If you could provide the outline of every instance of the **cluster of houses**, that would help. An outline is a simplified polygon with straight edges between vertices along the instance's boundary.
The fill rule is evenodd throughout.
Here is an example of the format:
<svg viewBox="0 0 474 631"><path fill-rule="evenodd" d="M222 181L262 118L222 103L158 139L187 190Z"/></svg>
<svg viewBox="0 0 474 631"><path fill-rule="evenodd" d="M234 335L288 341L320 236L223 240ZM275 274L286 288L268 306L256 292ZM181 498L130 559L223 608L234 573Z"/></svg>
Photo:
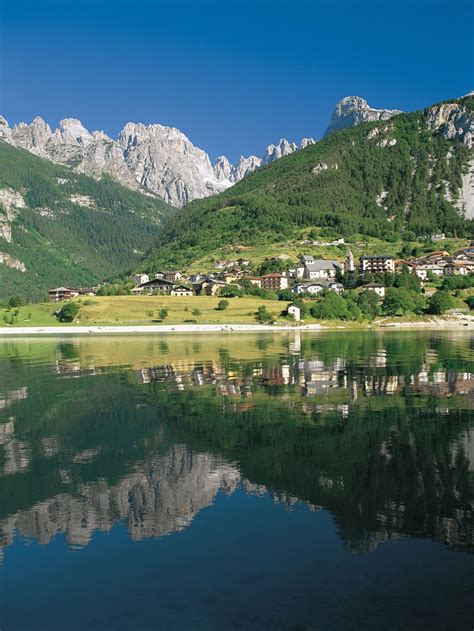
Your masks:
<svg viewBox="0 0 474 631"><path fill-rule="evenodd" d="M422 280L426 280L430 271L436 277L459 275L465 276L474 273L474 245L470 245L461 252L453 256L446 251L440 251L432 252L424 256L406 261L405 264Z"/></svg>
<svg viewBox="0 0 474 631"><path fill-rule="evenodd" d="M344 290L341 280L346 273L349 278L354 277L357 270L361 277L370 274L396 273L408 268L423 281L429 279L430 273L437 276L467 275L474 272L474 244L455 255L451 255L445 251L432 252L418 258L402 259L387 255L365 255L361 257L357 267L352 252L348 249L345 261L330 259L318 259L311 255L303 255L296 266L281 272L275 272L257 276L252 275L249 267L250 261L246 259L216 261L215 266L219 271L213 274L195 274L184 276L180 271L167 271L151 274L141 273L133 274L130 278L135 285L131 292L137 295L158 293L179 296L205 295L210 296L218 295L225 286L242 284L244 280L262 289L275 292L289 288L295 295L308 294L315 295L325 290L331 290L341 294ZM98 288L73 289L65 287L59 287L49 291L49 300L54 301L68 300L80 295L94 295ZM379 283L365 283L365 289L375 291L382 299L385 294L385 286Z"/></svg>

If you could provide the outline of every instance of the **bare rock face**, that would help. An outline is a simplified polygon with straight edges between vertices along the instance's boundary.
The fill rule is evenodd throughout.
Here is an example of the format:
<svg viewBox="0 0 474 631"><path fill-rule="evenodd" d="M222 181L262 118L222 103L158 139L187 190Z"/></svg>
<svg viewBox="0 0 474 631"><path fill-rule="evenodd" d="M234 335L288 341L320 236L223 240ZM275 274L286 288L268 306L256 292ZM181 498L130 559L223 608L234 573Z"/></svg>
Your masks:
<svg viewBox="0 0 474 631"><path fill-rule="evenodd" d="M13 218L15 209L22 209L26 208L26 204L23 196L12 188L2 188L0 191L0 204L10 218Z"/></svg>
<svg viewBox="0 0 474 631"><path fill-rule="evenodd" d="M456 207L469 219L474 218L474 157L473 153L474 143L474 117L470 111L460 102L447 103L430 107L427 113L428 126L431 130L436 131L448 140L458 140L472 153L467 172L462 175L462 186L460 190L458 199L452 201L450 193L446 194L447 199L453 202Z"/></svg>
<svg viewBox="0 0 474 631"><path fill-rule="evenodd" d="M17 211L27 207L22 195L18 192L11 188L4 188L0 190L0 238L4 239L8 242L12 242L12 236L11 223L15 218Z"/></svg>
<svg viewBox="0 0 474 631"><path fill-rule="evenodd" d="M467 219L474 219L474 159L472 159L469 164L469 168L468 172L462 175L462 186L460 194L460 198L456 205L457 205L460 210L464 212Z"/></svg>
<svg viewBox="0 0 474 631"><path fill-rule="evenodd" d="M232 173L233 167L229 160L228 160L226 156L219 156L213 168L214 174L219 182L226 181L230 181Z"/></svg>
<svg viewBox="0 0 474 631"><path fill-rule="evenodd" d="M75 158L76 162L74 167L77 171L98 179L104 172L130 189L140 190L140 185L136 178L134 173L127 163L122 150L118 144L102 132L93 132L92 137L92 141L77 152Z"/></svg>
<svg viewBox="0 0 474 631"><path fill-rule="evenodd" d="M12 256L7 253L0 252L0 266L3 265L10 268L15 269L23 273L27 271L27 269L24 263L18 259Z"/></svg>
<svg viewBox="0 0 474 631"><path fill-rule="evenodd" d="M334 132L366 122L375 121L388 120L394 116L401 113L401 110L376 109L370 107L365 99L357 96L347 96L338 102L332 115L330 123L324 135L325 137Z"/></svg>
<svg viewBox="0 0 474 631"><path fill-rule="evenodd" d="M48 124L40 117L36 117L31 124L21 123L15 126L11 132L11 141L14 145L25 149L41 157L49 157L46 146L51 140L53 136L52 132Z"/></svg>
<svg viewBox="0 0 474 631"><path fill-rule="evenodd" d="M289 142L285 139L281 139L277 145L272 144L268 146L262 159L262 165L266 165L275 160L290 154L297 150L298 146L294 143Z"/></svg>
<svg viewBox="0 0 474 631"><path fill-rule="evenodd" d="M311 171L314 175L318 175L323 172L329 169L327 164L323 162L319 162L318 164L313 167Z"/></svg>
<svg viewBox="0 0 474 631"><path fill-rule="evenodd" d="M459 102L438 105L431 107L428 111L428 127L434 131L438 131L442 136L448 140L458 139L469 149L473 149L474 129L474 119L471 113Z"/></svg>
<svg viewBox="0 0 474 631"><path fill-rule="evenodd" d="M315 144L316 141L312 138L303 138L301 141L300 145L300 149L303 149L311 145Z"/></svg>
<svg viewBox="0 0 474 631"><path fill-rule="evenodd" d="M162 126L157 124L146 126L142 124L128 123L119 135L118 142L128 166L134 174L140 185L158 195L170 204L180 207L194 199L208 196L219 192L228 186L225 182L223 186L217 178L207 153L196 146L178 129Z"/></svg>
<svg viewBox="0 0 474 631"><path fill-rule="evenodd" d="M262 160L256 156L252 155L247 157L241 156L237 163L233 167L231 173L230 179L232 183L238 182L239 181L260 167L262 163Z"/></svg>
<svg viewBox="0 0 474 631"><path fill-rule="evenodd" d="M2 116L0 116L0 139L7 142L11 143L11 136L12 132L10 128L7 120Z"/></svg>
<svg viewBox="0 0 474 631"><path fill-rule="evenodd" d="M78 119L68 118L60 121L58 129L54 132L54 136L58 143L59 144L65 144L82 146L86 146L92 142L92 135L82 124Z"/></svg>

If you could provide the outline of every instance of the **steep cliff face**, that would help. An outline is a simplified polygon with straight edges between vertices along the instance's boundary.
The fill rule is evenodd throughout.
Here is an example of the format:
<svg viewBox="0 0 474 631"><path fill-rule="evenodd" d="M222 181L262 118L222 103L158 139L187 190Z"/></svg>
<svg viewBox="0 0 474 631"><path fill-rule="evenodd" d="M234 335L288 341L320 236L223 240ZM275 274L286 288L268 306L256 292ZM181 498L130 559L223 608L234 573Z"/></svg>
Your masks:
<svg viewBox="0 0 474 631"><path fill-rule="evenodd" d="M443 138L452 143L460 143L467 151L469 157L461 176L461 185L457 195L453 196L451 191L446 186L446 198L450 201L469 219L474 218L474 157L473 153L474 145L474 117L473 112L469 105L471 99L467 98L464 103L457 102L453 103L445 103L429 108L427 116L428 128L437 133ZM450 151L447 157L449 161L455 158L455 151ZM474 93L469 93L466 97L473 97Z"/></svg>
<svg viewBox="0 0 474 631"><path fill-rule="evenodd" d="M388 120L394 116L401 113L401 110L376 109L369 106L366 100L358 96L346 96L337 103L329 124L324 135L325 136L340 130L367 122Z"/></svg>
<svg viewBox="0 0 474 631"><path fill-rule="evenodd" d="M214 171L207 153L194 145L182 132L177 129L154 124L148 126L128 123L119 135L118 142L128 166L141 186L155 193L172 205L180 207L192 200L214 194L224 189L228 185L227 180L219 180Z"/></svg>
<svg viewBox="0 0 474 631"><path fill-rule="evenodd" d="M252 155L248 157L241 156L238 162L234 166L232 170L231 177L231 181L234 183L239 181L260 167L262 163L262 159Z"/></svg>

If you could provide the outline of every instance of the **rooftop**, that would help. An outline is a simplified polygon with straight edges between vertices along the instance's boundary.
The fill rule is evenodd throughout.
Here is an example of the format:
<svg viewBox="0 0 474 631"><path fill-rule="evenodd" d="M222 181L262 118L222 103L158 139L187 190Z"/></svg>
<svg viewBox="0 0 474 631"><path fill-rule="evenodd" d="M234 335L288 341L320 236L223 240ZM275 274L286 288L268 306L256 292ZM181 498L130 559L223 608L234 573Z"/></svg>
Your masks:
<svg viewBox="0 0 474 631"><path fill-rule="evenodd" d="M365 255L361 257L361 260L378 259L391 259L391 260L395 259L395 257L390 255L380 255L376 254L378 255Z"/></svg>
<svg viewBox="0 0 474 631"><path fill-rule="evenodd" d="M333 260L318 259L314 259L311 263L306 264L306 268L310 271L316 271L330 269L334 267L334 266L341 267L341 263L339 261Z"/></svg>

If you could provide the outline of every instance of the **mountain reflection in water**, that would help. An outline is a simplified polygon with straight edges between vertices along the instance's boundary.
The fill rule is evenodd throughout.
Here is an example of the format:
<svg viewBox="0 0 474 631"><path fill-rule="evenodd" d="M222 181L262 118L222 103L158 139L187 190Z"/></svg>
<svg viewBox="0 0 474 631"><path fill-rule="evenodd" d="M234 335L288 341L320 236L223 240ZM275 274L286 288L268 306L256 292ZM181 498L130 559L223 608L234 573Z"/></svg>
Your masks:
<svg viewBox="0 0 474 631"><path fill-rule="evenodd" d="M96 531L110 531L117 522L125 523L131 540L159 537L185 529L202 509L213 504L217 492L232 493L236 490L268 496L290 508L302 501L310 510L328 509L346 548L359 553L374 550L380 542L404 536L432 538L460 551L473 551L474 408L473 339L470 335L436 333L339 333L314 335L284 334L257 336L75 339L0 341L0 545L3 550L14 542L15 533L48 545L57 532L64 532L71 547L87 546Z"/></svg>

